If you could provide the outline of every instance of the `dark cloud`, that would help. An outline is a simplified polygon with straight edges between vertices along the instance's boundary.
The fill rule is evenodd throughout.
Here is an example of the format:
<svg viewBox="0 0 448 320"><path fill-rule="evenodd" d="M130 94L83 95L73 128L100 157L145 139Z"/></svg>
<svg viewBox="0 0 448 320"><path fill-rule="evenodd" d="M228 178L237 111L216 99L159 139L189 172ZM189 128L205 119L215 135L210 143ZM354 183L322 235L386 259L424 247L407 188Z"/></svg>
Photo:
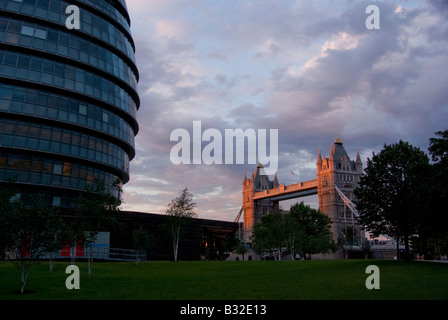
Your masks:
<svg viewBox="0 0 448 320"><path fill-rule="evenodd" d="M139 86L142 105L138 114L140 129L137 139L137 156L131 163L131 180L125 187L126 206L156 213L185 185L197 196L199 214L204 217L233 220L241 204L241 185L245 170L248 176L256 165L173 165L168 156L175 143L168 140L173 129L183 128L191 132L193 120L201 120L203 129L214 128L223 133L225 129L279 129L279 180L287 184L314 178L318 148L327 157L335 137L339 134L350 157L355 158L358 146L364 163L372 151L378 152L385 143L393 143L403 139L427 151L428 140L436 131L445 129L448 122L448 74L445 69L448 64L448 13L446 1L376 1L381 13L381 27L378 31L365 29L366 1L262 1L238 1L210 2L173 0L153 1L128 0L137 48L137 60L141 76Z"/></svg>

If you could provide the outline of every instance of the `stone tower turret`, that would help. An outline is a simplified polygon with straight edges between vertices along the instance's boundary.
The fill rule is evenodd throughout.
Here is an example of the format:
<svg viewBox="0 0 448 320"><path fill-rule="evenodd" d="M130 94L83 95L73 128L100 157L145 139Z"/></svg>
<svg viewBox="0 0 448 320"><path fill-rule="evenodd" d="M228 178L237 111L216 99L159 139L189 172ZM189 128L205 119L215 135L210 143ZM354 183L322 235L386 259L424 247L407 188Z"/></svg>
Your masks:
<svg viewBox="0 0 448 320"><path fill-rule="evenodd" d="M260 221L262 216L279 209L278 201L274 203L268 199L260 199L254 201L253 197L255 192L276 188L279 186L276 174L272 182L267 174L265 172L262 164L258 164L255 173L253 171L250 179L245 176L243 183L243 199L244 221L244 234L246 242L250 242L250 238L253 230L254 224Z"/></svg>
<svg viewBox="0 0 448 320"><path fill-rule="evenodd" d="M343 145L342 141L338 136L331 148L329 158L321 158L320 149L317 164L318 193L319 203L319 209L333 220L332 231L336 242L343 230L348 226L354 227L355 231L355 238L359 240L363 235L357 220L349 209L344 206L344 202L335 190L335 184L350 200L354 200L353 192L358 185L359 179L362 173L362 164L359 155L359 148L356 161L351 161Z"/></svg>

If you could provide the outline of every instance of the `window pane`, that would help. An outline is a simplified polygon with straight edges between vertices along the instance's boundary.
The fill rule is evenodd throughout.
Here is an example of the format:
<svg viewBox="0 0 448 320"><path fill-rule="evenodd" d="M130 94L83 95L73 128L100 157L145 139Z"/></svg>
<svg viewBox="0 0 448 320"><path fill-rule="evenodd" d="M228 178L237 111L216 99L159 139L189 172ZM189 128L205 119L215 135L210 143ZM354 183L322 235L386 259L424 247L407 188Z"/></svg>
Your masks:
<svg viewBox="0 0 448 320"><path fill-rule="evenodd" d="M46 39L47 31L45 30L40 29L36 29L35 32L35 37L42 39Z"/></svg>
<svg viewBox="0 0 448 320"><path fill-rule="evenodd" d="M56 174L62 174L62 165L60 164L54 164L53 169L53 173Z"/></svg>
<svg viewBox="0 0 448 320"><path fill-rule="evenodd" d="M21 34L28 36L34 36L34 28L27 26L22 26Z"/></svg>

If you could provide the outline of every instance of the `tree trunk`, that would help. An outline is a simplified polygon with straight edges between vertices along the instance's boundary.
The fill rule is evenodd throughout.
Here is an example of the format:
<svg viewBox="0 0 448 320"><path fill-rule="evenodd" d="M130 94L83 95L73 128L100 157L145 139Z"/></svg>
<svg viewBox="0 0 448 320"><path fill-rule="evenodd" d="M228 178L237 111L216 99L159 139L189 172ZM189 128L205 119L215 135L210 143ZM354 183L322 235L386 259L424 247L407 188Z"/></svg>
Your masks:
<svg viewBox="0 0 448 320"><path fill-rule="evenodd" d="M135 265L137 266L139 265L140 257L140 250L135 250L136 257L135 260Z"/></svg>
<svg viewBox="0 0 448 320"><path fill-rule="evenodd" d="M435 237L436 248L437 254L436 252L436 256L437 258L435 259L439 260L441 259L440 248L438 238L438 236Z"/></svg>
<svg viewBox="0 0 448 320"><path fill-rule="evenodd" d="M24 290L28 275L28 270L22 264L21 271L21 294L23 294Z"/></svg>
<svg viewBox="0 0 448 320"><path fill-rule="evenodd" d="M49 268L50 272L53 271L54 265L53 253L50 254L49 263Z"/></svg>
<svg viewBox="0 0 448 320"><path fill-rule="evenodd" d="M90 278L92 271L93 257L91 256L89 256L88 261L88 277Z"/></svg>
<svg viewBox="0 0 448 320"><path fill-rule="evenodd" d="M405 245L405 261L410 261L410 257L409 244L409 237L406 233L404 237Z"/></svg>
<svg viewBox="0 0 448 320"><path fill-rule="evenodd" d="M76 253L76 244L74 247L73 244L70 248L71 260L71 265L75 265Z"/></svg>
<svg viewBox="0 0 448 320"><path fill-rule="evenodd" d="M178 250L180 234L180 225L179 227L178 225L177 230L174 235L173 241L174 257L174 261L177 262L178 258Z"/></svg>

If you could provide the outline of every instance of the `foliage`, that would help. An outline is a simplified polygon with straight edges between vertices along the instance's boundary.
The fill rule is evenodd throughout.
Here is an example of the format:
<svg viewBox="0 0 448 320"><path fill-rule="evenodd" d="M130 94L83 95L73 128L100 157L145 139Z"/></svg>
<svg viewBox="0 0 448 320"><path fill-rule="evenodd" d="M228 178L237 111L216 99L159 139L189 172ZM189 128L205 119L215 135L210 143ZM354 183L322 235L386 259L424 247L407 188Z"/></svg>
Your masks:
<svg viewBox="0 0 448 320"><path fill-rule="evenodd" d="M135 264L138 265L140 261L140 257L141 251L149 250L152 248L153 242L150 234L149 233L147 229L143 228L143 226L139 226L139 228L134 231L132 235L133 246L134 250L136 250L135 260Z"/></svg>
<svg viewBox="0 0 448 320"><path fill-rule="evenodd" d="M313 209L302 202L291 206L289 213L276 212L263 216L260 222L255 224L252 237L253 247L256 252L260 254L266 252L275 253L280 261L281 255L281 251L283 247L288 248L291 252L293 258L296 251L303 256L307 254L325 253L336 248L335 246L330 228L331 222L330 218L318 210Z"/></svg>
<svg viewBox="0 0 448 320"><path fill-rule="evenodd" d="M448 130L436 132L436 135L441 138L430 138L430 144L429 151L433 162L421 176L421 186L418 191L420 195L421 201L424 205L423 209L419 218L417 235L412 238L413 249L421 254L439 258L442 254L448 254L448 218L445 207L448 200Z"/></svg>
<svg viewBox="0 0 448 320"><path fill-rule="evenodd" d="M230 232L226 237L224 241L224 251L233 252L242 255L242 259L244 260L244 256L247 251L247 249L246 245L244 241L242 241L236 237L236 232Z"/></svg>
<svg viewBox="0 0 448 320"><path fill-rule="evenodd" d="M100 231L117 225L117 220L120 209L121 201L119 197L121 193L120 181L118 179L108 186L101 182L87 185L85 192L81 193L77 202L76 218L72 222L69 232L73 233L74 240L78 241L83 239L89 249L89 277L91 274L91 268L93 257L93 245Z"/></svg>
<svg viewBox="0 0 448 320"><path fill-rule="evenodd" d="M57 208L47 206L43 200L43 195L38 196L31 204L25 205L20 197L15 196L11 184L1 185L0 196L0 221L3 246L5 246L8 257L19 270L21 283L20 292L23 294L30 268L39 263L39 260L47 256L58 248L61 244L60 233L62 221L58 216L59 212Z"/></svg>
<svg viewBox="0 0 448 320"><path fill-rule="evenodd" d="M166 216L167 222L165 226L172 239L174 255L174 261L178 261L178 253L179 241L185 226L188 222L188 219L191 218L197 217L197 214L195 210L197 204L193 200L193 195L189 192L187 187L183 188L185 189L180 190L176 197L169 203L164 211Z"/></svg>
<svg viewBox="0 0 448 320"><path fill-rule="evenodd" d="M255 224L252 237L252 241L254 250L259 254L265 252L269 252L277 255L279 260L281 259L281 250L285 240L283 231L284 219L283 214L277 211L270 214L264 215L259 223Z"/></svg>
<svg viewBox="0 0 448 320"><path fill-rule="evenodd" d="M398 143L384 146L380 153L373 155L372 159L368 159L367 166L358 187L354 192L357 207L361 222L375 237L384 234L395 237L403 237L405 242L405 258L409 261L409 237L416 233L424 202L421 197L421 182L428 167L429 160L426 154L420 149L400 140Z"/></svg>

